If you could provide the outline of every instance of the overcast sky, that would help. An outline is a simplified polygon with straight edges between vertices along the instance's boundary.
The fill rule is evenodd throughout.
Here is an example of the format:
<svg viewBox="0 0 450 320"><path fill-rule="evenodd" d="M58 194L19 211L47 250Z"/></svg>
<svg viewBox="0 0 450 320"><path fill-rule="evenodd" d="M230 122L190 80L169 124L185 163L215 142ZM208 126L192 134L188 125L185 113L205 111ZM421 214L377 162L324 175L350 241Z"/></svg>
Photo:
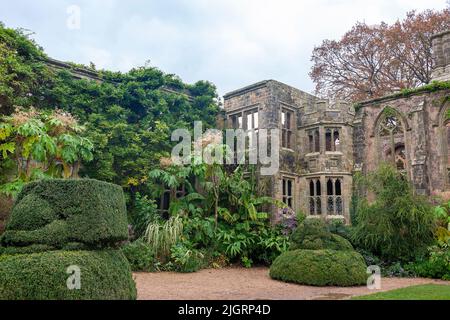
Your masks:
<svg viewBox="0 0 450 320"><path fill-rule="evenodd" d="M390 23L405 16L405 12L415 9L442 9L446 7L446 0L375 0L367 1L345 0L182 0L165 1L147 0L71 0L1 0L0 20L10 27L22 27L36 32L33 36L49 56L61 60L87 64L92 61L98 68L126 71L133 67L144 65L146 61L166 72L178 74L185 82L192 83L198 80L209 80L216 84L221 95L227 92L264 79L275 79L312 93L314 86L308 75L311 67L310 57L312 49L324 39L337 39L359 20L373 25L382 21ZM80 25L77 24L77 11L74 5L80 8Z"/></svg>

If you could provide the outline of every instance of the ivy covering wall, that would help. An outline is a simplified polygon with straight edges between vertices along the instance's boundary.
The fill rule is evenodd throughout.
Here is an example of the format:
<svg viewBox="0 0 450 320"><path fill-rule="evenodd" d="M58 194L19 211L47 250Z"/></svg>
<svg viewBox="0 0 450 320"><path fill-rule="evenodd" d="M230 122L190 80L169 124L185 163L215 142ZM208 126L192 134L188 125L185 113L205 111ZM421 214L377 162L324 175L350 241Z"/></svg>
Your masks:
<svg viewBox="0 0 450 320"><path fill-rule="evenodd" d="M10 115L16 106L27 107L33 106L38 109L54 109L58 108L71 113L86 127L85 136L95 144L93 161L83 164L79 175L119 184L132 193L137 190L143 191L148 172L156 165L161 157L169 155L173 142L170 141L171 132L177 128L193 128L193 121L200 120L205 128L214 126L219 109L218 95L214 85L206 81L200 81L192 85L184 83L175 75L165 73L154 67L145 66L136 68L125 73L95 70L92 65L85 68L97 72L102 81L79 79L73 76L70 69L60 70L50 67L46 62L47 57L42 48L37 45L25 31L7 28L0 22L0 115ZM0 154L0 177L4 178L9 165ZM71 64L78 69L79 65Z"/></svg>

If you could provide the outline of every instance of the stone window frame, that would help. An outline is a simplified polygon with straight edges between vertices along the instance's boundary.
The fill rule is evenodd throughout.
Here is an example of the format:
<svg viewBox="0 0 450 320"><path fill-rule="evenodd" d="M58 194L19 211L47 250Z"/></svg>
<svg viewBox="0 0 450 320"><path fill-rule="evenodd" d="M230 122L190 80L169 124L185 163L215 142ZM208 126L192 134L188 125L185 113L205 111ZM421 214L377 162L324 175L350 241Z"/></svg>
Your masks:
<svg viewBox="0 0 450 320"><path fill-rule="evenodd" d="M325 128L324 126L325 135L324 133L325 139L325 151L328 152L339 152L342 150L341 147L341 141L342 137L341 133L342 129L341 127L332 127L326 126ZM335 142L338 141L338 143Z"/></svg>
<svg viewBox="0 0 450 320"><path fill-rule="evenodd" d="M307 128L306 132L308 139L308 144L307 142L308 148L308 153L320 153L320 127L316 127L308 129Z"/></svg>
<svg viewBox="0 0 450 320"><path fill-rule="evenodd" d="M293 146L295 145L295 110L282 106L280 116L281 138L281 146L283 149L294 150ZM288 121L285 120L288 119Z"/></svg>
<svg viewBox="0 0 450 320"><path fill-rule="evenodd" d="M252 150L256 150L258 137L258 133L260 126L260 109L258 105L254 105L245 107L230 113L228 117L232 129L243 129L246 135L246 140L245 145L247 146L246 151ZM254 148L250 148L251 142L250 140L254 135L256 139L256 143L254 144ZM249 116L251 117L251 122L250 129L248 124ZM236 143L234 147L236 148ZM255 114L257 115L255 118ZM241 119L239 122L239 118ZM236 156L236 149L235 153Z"/></svg>
<svg viewBox="0 0 450 320"><path fill-rule="evenodd" d="M408 171L409 164L408 161L408 152L406 142L406 133L409 127L407 121L402 113L393 108L389 106L385 106L379 114L374 127L374 135L376 139L377 151L382 157L376 157L380 159L385 159L397 168L396 158L397 150L402 147L405 155L404 159L404 169L398 171L405 173ZM401 133L394 133L395 128L394 129L390 129L385 126L383 130L387 130L388 135L380 135L380 127L385 119L390 116L396 117L400 124L395 127L400 129L401 129ZM382 140L388 139L385 137L388 137L390 143L389 150L383 150L382 145ZM391 159L386 159L388 156L388 154L391 154ZM400 137L400 141L395 141L395 139Z"/></svg>
<svg viewBox="0 0 450 320"><path fill-rule="evenodd" d="M312 177L307 179L307 183L308 187L307 189L308 195L307 197L309 210L308 211L310 216L321 216L323 212L322 203L322 197L323 191L322 193L323 188L321 182L321 178L319 177Z"/></svg>
<svg viewBox="0 0 450 320"><path fill-rule="evenodd" d="M282 202L286 204L289 208L294 209L295 205L295 181L296 181L294 177L283 175L281 179L281 188ZM289 185L289 181L291 185L290 192L288 187Z"/></svg>
<svg viewBox="0 0 450 320"><path fill-rule="evenodd" d="M259 128L260 120L260 114L258 106L251 106L235 112L230 113L228 117L231 122L231 128L235 129L252 130L254 129L256 132ZM251 115L251 123L250 129L248 125L248 116ZM239 118L242 120L239 122ZM257 115L255 118L255 113Z"/></svg>
<svg viewBox="0 0 450 320"><path fill-rule="evenodd" d="M343 189L344 179L340 176L325 176L326 194L326 214L334 216L343 216L344 212Z"/></svg>

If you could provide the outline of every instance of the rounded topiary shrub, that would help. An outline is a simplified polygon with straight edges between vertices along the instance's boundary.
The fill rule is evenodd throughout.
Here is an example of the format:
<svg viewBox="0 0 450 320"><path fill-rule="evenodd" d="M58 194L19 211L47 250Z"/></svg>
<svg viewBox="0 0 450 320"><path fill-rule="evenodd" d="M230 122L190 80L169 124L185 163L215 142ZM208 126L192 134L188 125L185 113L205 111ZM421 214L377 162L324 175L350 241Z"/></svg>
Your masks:
<svg viewBox="0 0 450 320"><path fill-rule="evenodd" d="M290 250L303 249L318 250L322 249L341 250L353 250L351 243L346 239L338 235L331 233L327 228L325 222L320 219L314 219L307 219L297 227L291 236Z"/></svg>
<svg viewBox="0 0 450 320"><path fill-rule="evenodd" d="M367 280L366 267L363 257L358 253L354 251L316 250L304 250L300 249L286 252L275 259L270 269L270 276L274 279L307 285L322 286L348 286L361 285L365 284Z"/></svg>
<svg viewBox="0 0 450 320"><path fill-rule="evenodd" d="M132 278L130 267L123 253L119 250L105 250L101 251L53 251L29 254L5 255L0 255L0 300L43 300L54 299L58 300L119 299L136 299L136 291L135 284ZM67 283L72 274L67 270L71 266L78 266L80 271L80 289L69 289Z"/></svg>
<svg viewBox="0 0 450 320"><path fill-rule="evenodd" d="M26 185L19 195L7 224L5 233L1 236L0 243L4 246L12 246L23 247L35 245L46 245L54 249L65 249L69 245L75 243L77 248L87 247L98 248L113 245L128 238L128 226L127 222L125 198L121 187L113 184L90 179L71 180L54 179L35 182Z"/></svg>

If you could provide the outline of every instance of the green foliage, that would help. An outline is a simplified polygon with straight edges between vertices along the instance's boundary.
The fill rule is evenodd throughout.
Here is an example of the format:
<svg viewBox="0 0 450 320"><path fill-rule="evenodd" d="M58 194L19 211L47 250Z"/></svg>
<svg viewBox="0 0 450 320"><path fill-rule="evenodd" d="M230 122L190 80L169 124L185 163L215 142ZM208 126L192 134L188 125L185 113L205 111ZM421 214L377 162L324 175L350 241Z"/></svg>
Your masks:
<svg viewBox="0 0 450 320"><path fill-rule="evenodd" d="M177 243L180 239L182 235L183 231L183 223L182 218L178 216L170 217L167 221L157 221L150 223L147 227L145 232L144 239L151 247L156 256L164 261L170 254L171 247Z"/></svg>
<svg viewBox="0 0 450 320"><path fill-rule="evenodd" d="M53 69L45 64L45 54L23 31L9 29L0 24L0 114L11 114L15 105L27 107L34 106L39 110L54 109L54 105L77 117L86 126L85 137L95 145L92 160L81 167L75 166L82 176L110 182L123 186L130 195L130 210L134 207L134 195L137 190L144 195L149 195L146 183L149 173L157 164L162 156L168 156L173 145L169 136L173 130L179 128L191 128L194 121L203 121L203 128L214 127L219 109L218 96L214 85L205 81L200 81L192 85L185 84L175 75L165 74L156 68L147 66L133 69L126 73L103 71L97 72L101 81L74 78L70 71ZM87 146L86 142L64 136L58 141L65 144L63 155L67 159L74 159L74 146ZM1 154L11 154L11 144L3 144L0 150L0 178L7 169ZM7 186L4 190L13 193L20 188L20 184ZM73 69L96 69L79 65L72 64ZM86 157L86 152L80 152L81 156Z"/></svg>
<svg viewBox="0 0 450 320"><path fill-rule="evenodd" d="M155 201L150 199L147 195L141 195L140 193L136 193L135 203L135 207L133 211L132 221L133 229L136 237L138 238L143 236L148 225L160 219L160 216L156 206Z"/></svg>
<svg viewBox="0 0 450 320"><path fill-rule="evenodd" d="M0 243L4 246L28 246L38 244L50 246L55 249L63 248L70 243L77 242L90 247L111 246L128 238L128 228L126 216L126 209L124 195L121 187L108 183L90 179L70 180L55 179L28 183L18 197L7 225L5 232L0 239Z"/></svg>
<svg viewBox="0 0 450 320"><path fill-rule="evenodd" d="M84 130L73 116L60 110L56 110L52 112L40 112L31 107L28 111L19 108L10 116L0 116L0 160L6 161L11 160L15 162L14 178L0 187L0 191L9 195L16 195L26 182L47 177L77 178L82 161L91 161L93 157L93 145L90 140L80 135Z"/></svg>
<svg viewBox="0 0 450 320"><path fill-rule="evenodd" d="M45 56L43 52L23 29L12 29L6 28L0 21L0 115L5 114L10 114L16 105L27 106L36 105L42 102L42 88L45 88L47 82L50 78L50 74L42 61Z"/></svg>
<svg viewBox="0 0 450 320"><path fill-rule="evenodd" d="M175 244L171 248L171 260L174 266L174 269L179 272L193 272L197 271L205 265L205 257L203 253L196 249L192 248L192 244L184 242Z"/></svg>
<svg viewBox="0 0 450 320"><path fill-rule="evenodd" d="M450 239L445 243L440 242L436 245L430 246L428 249L428 256L424 258L420 259L415 262L411 263L407 266L407 269L415 273L417 276L424 277L434 278L446 280L450 280Z"/></svg>
<svg viewBox="0 0 450 320"><path fill-rule="evenodd" d="M120 251L112 250L104 251L54 251L21 255L0 255L0 300L93 300L116 299L136 299L136 291L135 284L132 278L130 267L125 257ZM79 266L81 273L81 290L68 290L67 285L67 280L70 275L67 272L68 266Z"/></svg>
<svg viewBox="0 0 450 320"><path fill-rule="evenodd" d="M320 249L343 250L353 250L353 248L349 241L339 235L331 233L327 228L327 225L320 219L312 219L307 219L297 227L291 236L291 243L288 250L305 249L315 250Z"/></svg>
<svg viewBox="0 0 450 320"><path fill-rule="evenodd" d="M367 279L366 270L366 266L361 255L354 251L318 250L304 250L300 249L298 250L288 251L282 254L275 260L270 268L270 276L275 279L289 282L293 282L306 285L323 286L352 286L365 284Z"/></svg>
<svg viewBox="0 0 450 320"><path fill-rule="evenodd" d="M250 168L250 178L243 176L243 168L239 167L233 170L226 167L204 164L197 164L193 163L189 166L169 166L151 171L149 175L149 189L156 190L155 195L159 195L163 185L169 188L174 195L177 188L183 187L189 193L171 202L169 211L173 218L178 215L182 219L183 231L176 244L183 240L192 244L192 249L213 251L212 256L220 256L232 261L238 261L249 267L253 262L270 264L279 254L288 248L288 237L282 234L282 229L270 226L268 214L261 209L266 205L278 204L272 199L258 196ZM159 233L162 227L160 222L149 224L148 229L153 236L146 238L153 244L161 244ZM168 245L164 245L164 250L166 256ZM189 182L196 180L196 185ZM163 163L170 162L164 159Z"/></svg>
<svg viewBox="0 0 450 320"><path fill-rule="evenodd" d="M375 195L375 201L370 203L365 199L361 199L358 204L356 223L352 237L353 242L362 248L372 252L385 260L402 261L409 261L418 255L426 251L427 246L433 241L433 232L435 225L435 221L432 208L426 199L414 195L409 182L393 167L386 165L381 165L377 171L368 174L366 178L360 181L364 187Z"/></svg>
<svg viewBox="0 0 450 320"><path fill-rule="evenodd" d="M437 221L438 225L437 230L436 228L435 235L436 233L438 243L447 243L450 239L450 201L446 203L435 207L434 210L434 215Z"/></svg>
<svg viewBox="0 0 450 320"><path fill-rule="evenodd" d="M149 244L142 240L143 239L139 239L135 241L124 245L121 249L123 253L129 262L131 267L131 271L153 271L155 262L154 255L153 251Z"/></svg>

